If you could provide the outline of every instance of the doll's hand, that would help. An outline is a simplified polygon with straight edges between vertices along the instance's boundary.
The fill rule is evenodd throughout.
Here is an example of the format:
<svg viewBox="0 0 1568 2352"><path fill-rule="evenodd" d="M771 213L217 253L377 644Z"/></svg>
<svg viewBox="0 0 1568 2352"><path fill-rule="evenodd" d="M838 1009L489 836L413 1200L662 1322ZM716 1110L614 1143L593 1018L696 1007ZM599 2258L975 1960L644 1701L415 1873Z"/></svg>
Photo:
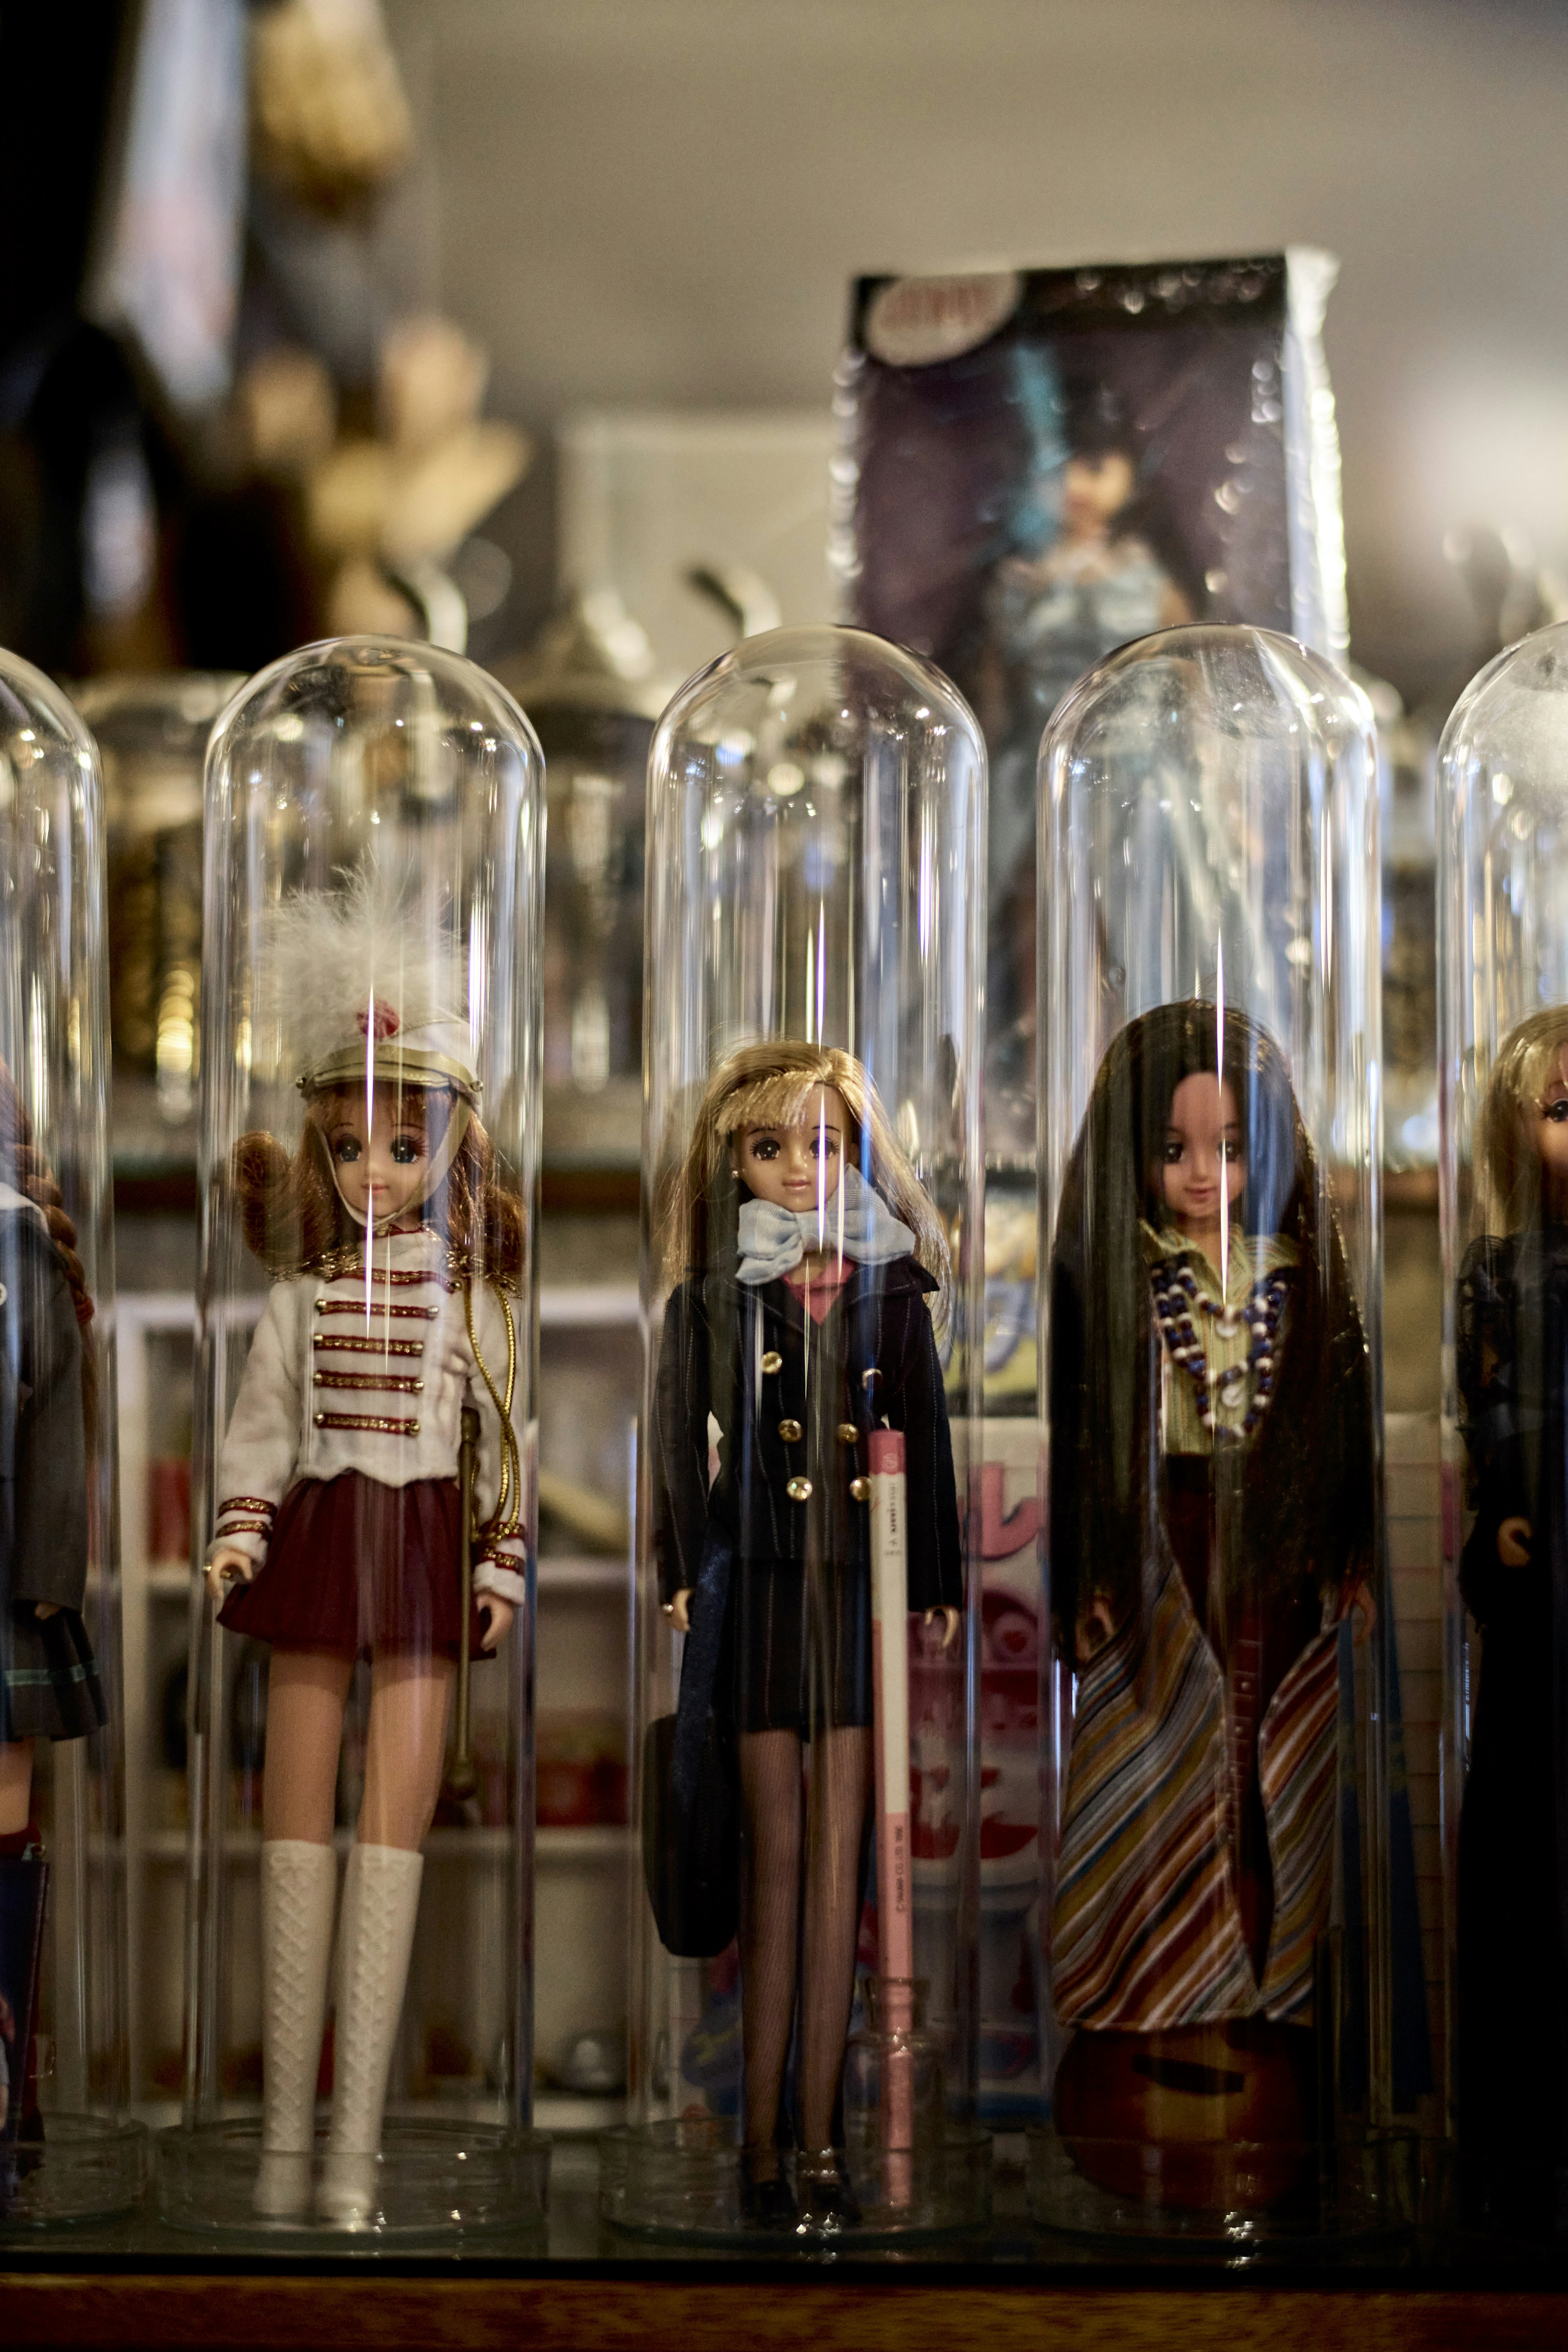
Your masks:
<svg viewBox="0 0 1568 2352"><path fill-rule="evenodd" d="M492 1592L483 1592L476 1596L484 1628L480 1648L485 1654L494 1653L509 1630L517 1610L514 1603Z"/></svg>
<svg viewBox="0 0 1568 2352"><path fill-rule="evenodd" d="M1364 1580L1356 1580L1349 1585L1344 1596L1343 1613L1350 1615L1354 1619L1353 1640L1354 1646L1363 1646L1369 1638L1376 1622L1376 1604L1371 1586Z"/></svg>
<svg viewBox="0 0 1568 2352"><path fill-rule="evenodd" d="M683 1588L674 1594L672 1601L664 1605L664 1612L670 1619L674 1630L684 1634L690 1633L689 1604L692 1588Z"/></svg>
<svg viewBox="0 0 1568 2352"><path fill-rule="evenodd" d="M216 1597L225 1580L235 1580L247 1584L256 1575L256 1564L246 1551L232 1544L220 1544L214 1546L207 1562L205 1572L212 1591Z"/></svg>
<svg viewBox="0 0 1568 2352"><path fill-rule="evenodd" d="M1532 1532L1529 1519L1515 1516L1501 1521L1497 1537L1497 1553L1501 1565L1511 1568L1519 1568L1530 1564Z"/></svg>
<svg viewBox="0 0 1568 2352"><path fill-rule="evenodd" d="M35 1605L35 1613L37 1620L47 1621L59 1612L59 1604L46 1602L40 1602Z"/></svg>
<svg viewBox="0 0 1568 2352"><path fill-rule="evenodd" d="M1087 1665L1112 1638L1115 1629L1109 1603L1103 1596L1095 1596L1086 1602L1080 1613L1074 1641L1075 1662L1080 1667Z"/></svg>
<svg viewBox="0 0 1568 2352"><path fill-rule="evenodd" d="M940 1652L945 1653L950 1649L957 1636L960 1621L960 1612L956 1606L943 1605L926 1610L924 1613L923 1622L928 1629L940 1618L943 1623L943 1632L939 1646Z"/></svg>

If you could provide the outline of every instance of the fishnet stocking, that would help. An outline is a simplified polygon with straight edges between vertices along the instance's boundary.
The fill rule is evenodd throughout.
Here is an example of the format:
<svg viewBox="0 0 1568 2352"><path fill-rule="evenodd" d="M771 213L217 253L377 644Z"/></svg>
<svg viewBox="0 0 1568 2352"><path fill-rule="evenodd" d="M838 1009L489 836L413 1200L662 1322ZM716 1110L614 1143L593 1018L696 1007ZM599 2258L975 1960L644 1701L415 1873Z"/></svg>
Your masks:
<svg viewBox="0 0 1568 2352"><path fill-rule="evenodd" d="M820 2150L831 2142L852 1992L860 1908L861 1858L872 1780L871 1733L862 1727L832 1727L821 1733L811 1746L808 1832L804 1873L804 1931L801 1937L801 1741L790 1731L743 1734L738 1742L741 1787L746 1817L746 1874L741 1939L747 2145L753 2151L774 2147L795 2005L798 1941L803 1944L800 2074L801 2133L806 2147Z"/></svg>

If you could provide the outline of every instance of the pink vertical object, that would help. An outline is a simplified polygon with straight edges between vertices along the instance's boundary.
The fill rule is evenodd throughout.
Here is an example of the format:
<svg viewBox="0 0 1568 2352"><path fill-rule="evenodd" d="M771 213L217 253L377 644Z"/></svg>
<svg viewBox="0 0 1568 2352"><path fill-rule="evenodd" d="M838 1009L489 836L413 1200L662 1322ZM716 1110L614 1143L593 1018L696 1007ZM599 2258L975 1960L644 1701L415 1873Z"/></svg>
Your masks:
<svg viewBox="0 0 1568 2352"><path fill-rule="evenodd" d="M911 1870L905 1454L903 1433L883 1429L870 1434L872 1590L878 1922L881 2028L880 2105L889 2203L899 2207L913 2202L914 2093L914 1960Z"/></svg>

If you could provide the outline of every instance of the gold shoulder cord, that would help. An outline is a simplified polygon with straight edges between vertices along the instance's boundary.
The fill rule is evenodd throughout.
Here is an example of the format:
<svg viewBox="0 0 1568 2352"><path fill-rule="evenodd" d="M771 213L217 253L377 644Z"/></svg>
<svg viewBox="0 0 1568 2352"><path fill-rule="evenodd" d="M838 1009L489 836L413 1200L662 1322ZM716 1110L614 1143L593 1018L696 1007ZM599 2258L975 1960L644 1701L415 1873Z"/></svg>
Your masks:
<svg viewBox="0 0 1568 2352"><path fill-rule="evenodd" d="M501 1310L507 1333L507 1360L504 1396L498 1389L480 1349L474 1321L472 1279L464 1283L465 1323L475 1361L499 1417L501 1438L500 1475L495 1512L484 1531L496 1538L514 1536L522 1532L523 1486L519 1452L512 1422L517 1357L516 1328L506 1292L497 1285L490 1286ZM510 1517L507 1516L508 1499L514 1503Z"/></svg>

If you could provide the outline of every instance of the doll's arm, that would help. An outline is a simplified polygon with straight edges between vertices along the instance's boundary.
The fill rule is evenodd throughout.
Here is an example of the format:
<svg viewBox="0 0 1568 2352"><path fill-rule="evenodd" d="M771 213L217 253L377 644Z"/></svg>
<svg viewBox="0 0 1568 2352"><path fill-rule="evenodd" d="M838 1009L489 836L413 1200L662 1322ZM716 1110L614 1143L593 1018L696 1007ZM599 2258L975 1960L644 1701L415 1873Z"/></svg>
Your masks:
<svg viewBox="0 0 1568 2352"><path fill-rule="evenodd" d="M911 1612L961 1608L963 1600L962 1551L949 1413L930 1314L923 1297L915 1301L903 1402L907 1467L908 1604Z"/></svg>
<svg viewBox="0 0 1568 2352"><path fill-rule="evenodd" d="M219 1461L217 1513L209 1559L221 1549L240 1552L257 1568L265 1558L277 1507L290 1485L298 1456L303 1367L300 1351L309 1347L309 1332L302 1328L300 1308L308 1283L289 1280L274 1285L253 1339Z"/></svg>
<svg viewBox="0 0 1568 2352"><path fill-rule="evenodd" d="M682 1285L672 1294L665 1309L654 1404L652 1457L654 1510L653 1538L663 1602L696 1587L708 1520L708 1423L711 1390L708 1324L693 1285Z"/></svg>
<svg viewBox="0 0 1568 2352"><path fill-rule="evenodd" d="M1049 1384L1048 1522L1050 1608L1059 1650L1080 1664L1114 1631L1107 1596L1082 1590L1082 1447L1084 1362L1080 1289L1066 1264L1058 1256L1051 1263Z"/></svg>
<svg viewBox="0 0 1568 2352"><path fill-rule="evenodd" d="M80 1610L85 1588L88 1548L87 1472L81 1366L81 1340L69 1286L58 1265L50 1265L37 1282L25 1273L22 1279L28 1293L26 1349L32 1392L20 1418L16 1503L16 1551L12 1587L14 1599L53 1609Z"/></svg>
<svg viewBox="0 0 1568 2352"><path fill-rule="evenodd" d="M510 1445L503 1449L501 1412L477 1363L470 1366L467 1396L479 1413L480 1439L476 1486L476 1504L482 1538L475 1558L474 1591L519 1606L526 1601L528 1497L523 1487L528 1456L522 1417L526 1386L517 1361L522 1342L517 1303L495 1292L487 1284L478 1284L472 1294L474 1329L486 1369L500 1400L506 1401L508 1364L514 1365ZM501 1494L504 1450L507 1470L505 1497Z"/></svg>

